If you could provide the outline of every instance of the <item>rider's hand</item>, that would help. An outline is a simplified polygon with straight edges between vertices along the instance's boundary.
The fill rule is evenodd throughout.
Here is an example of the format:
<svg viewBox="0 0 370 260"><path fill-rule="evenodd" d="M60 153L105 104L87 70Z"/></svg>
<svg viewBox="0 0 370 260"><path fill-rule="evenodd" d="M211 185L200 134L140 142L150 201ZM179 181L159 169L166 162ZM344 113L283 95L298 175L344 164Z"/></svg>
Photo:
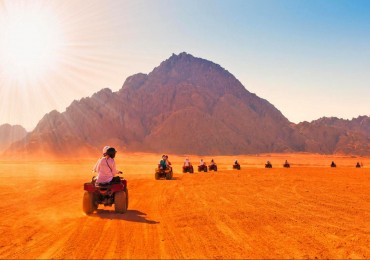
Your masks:
<svg viewBox="0 0 370 260"><path fill-rule="evenodd" d="M122 174L122 171L118 171L118 174Z"/></svg>

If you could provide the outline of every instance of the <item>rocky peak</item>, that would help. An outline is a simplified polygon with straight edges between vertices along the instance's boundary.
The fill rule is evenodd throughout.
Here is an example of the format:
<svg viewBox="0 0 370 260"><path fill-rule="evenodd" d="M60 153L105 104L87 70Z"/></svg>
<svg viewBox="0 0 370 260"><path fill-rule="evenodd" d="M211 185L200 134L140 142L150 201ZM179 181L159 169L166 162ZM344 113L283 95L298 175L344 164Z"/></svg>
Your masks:
<svg viewBox="0 0 370 260"><path fill-rule="evenodd" d="M1 151L6 148L12 143L18 141L22 139L27 135L27 131L21 126L20 125L16 125L4 124L5 125L0 125L0 151Z"/></svg>

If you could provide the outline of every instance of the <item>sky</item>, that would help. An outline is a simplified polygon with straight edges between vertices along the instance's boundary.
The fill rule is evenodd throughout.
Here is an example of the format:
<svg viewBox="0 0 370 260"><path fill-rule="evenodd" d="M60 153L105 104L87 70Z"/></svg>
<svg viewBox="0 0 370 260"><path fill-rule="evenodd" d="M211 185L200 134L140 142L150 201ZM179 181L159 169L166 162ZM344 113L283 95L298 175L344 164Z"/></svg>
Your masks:
<svg viewBox="0 0 370 260"><path fill-rule="evenodd" d="M148 73L173 54L184 52L215 62L230 72L251 92L269 101L292 122L312 121L324 116L332 116L347 119L370 113L370 1L317 0L244 0L240 1L232 0L136 0L132 1L118 0L64 0L34 1L0 0L0 124L20 124L30 132L45 114L55 109L62 112L75 100L90 96L101 89L108 87L114 91L119 90L127 77L137 73Z"/></svg>

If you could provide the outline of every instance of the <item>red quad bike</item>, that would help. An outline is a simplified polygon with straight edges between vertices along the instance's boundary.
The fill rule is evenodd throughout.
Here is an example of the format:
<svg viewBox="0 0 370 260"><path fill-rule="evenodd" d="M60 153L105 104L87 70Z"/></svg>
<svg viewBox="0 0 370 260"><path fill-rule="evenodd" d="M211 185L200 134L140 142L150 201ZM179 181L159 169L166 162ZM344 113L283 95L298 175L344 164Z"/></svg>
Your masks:
<svg viewBox="0 0 370 260"><path fill-rule="evenodd" d="M205 172L206 172L208 171L208 167L205 165L199 165L198 168L198 172L204 171Z"/></svg>
<svg viewBox="0 0 370 260"><path fill-rule="evenodd" d="M272 168L272 164L270 163L266 163L265 166L265 168Z"/></svg>
<svg viewBox="0 0 370 260"><path fill-rule="evenodd" d="M233 166L233 170L234 169L240 170L241 169L240 164L234 164Z"/></svg>
<svg viewBox="0 0 370 260"><path fill-rule="evenodd" d="M188 173L186 172L193 173L194 172L193 167L192 165L188 166L183 166L183 173Z"/></svg>
<svg viewBox="0 0 370 260"><path fill-rule="evenodd" d="M167 169L160 169L160 168L159 164L158 166L155 170L155 179L158 180L161 178L165 178L167 180L171 180L173 176L172 166Z"/></svg>
<svg viewBox="0 0 370 260"><path fill-rule="evenodd" d="M83 210L86 214L90 214L97 210L99 204L103 204L105 206L112 206L114 203L115 212L120 213L126 213L128 206L128 196L127 181L122 177L116 177L109 183L105 183L95 186L95 181L84 183L84 190L85 190L83 198Z"/></svg>
<svg viewBox="0 0 370 260"><path fill-rule="evenodd" d="M216 172L217 170L217 165L215 164L211 165L209 165L209 171L213 171L212 170Z"/></svg>
<svg viewBox="0 0 370 260"><path fill-rule="evenodd" d="M285 168L290 168L290 164L288 163L284 163L283 166Z"/></svg>

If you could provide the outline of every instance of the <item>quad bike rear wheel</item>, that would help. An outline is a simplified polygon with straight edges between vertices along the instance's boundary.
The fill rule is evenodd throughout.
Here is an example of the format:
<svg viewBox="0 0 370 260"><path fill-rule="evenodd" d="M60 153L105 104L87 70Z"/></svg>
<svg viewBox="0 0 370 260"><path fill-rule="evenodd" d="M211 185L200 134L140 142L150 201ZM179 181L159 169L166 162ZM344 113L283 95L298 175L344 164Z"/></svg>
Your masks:
<svg viewBox="0 0 370 260"><path fill-rule="evenodd" d="M167 172L166 175L166 180L171 180L172 178L172 172Z"/></svg>
<svg viewBox="0 0 370 260"><path fill-rule="evenodd" d="M125 213L127 210L127 205L128 199L127 195L125 191L119 191L115 193L115 212L120 213Z"/></svg>
<svg viewBox="0 0 370 260"><path fill-rule="evenodd" d="M126 191L126 210L127 212L129 201L129 197L128 190L127 187L125 193Z"/></svg>
<svg viewBox="0 0 370 260"><path fill-rule="evenodd" d="M94 193L93 193L86 191L84 192L83 201L83 209L84 213L89 214L93 213L97 208L95 204L94 197L95 199Z"/></svg>

